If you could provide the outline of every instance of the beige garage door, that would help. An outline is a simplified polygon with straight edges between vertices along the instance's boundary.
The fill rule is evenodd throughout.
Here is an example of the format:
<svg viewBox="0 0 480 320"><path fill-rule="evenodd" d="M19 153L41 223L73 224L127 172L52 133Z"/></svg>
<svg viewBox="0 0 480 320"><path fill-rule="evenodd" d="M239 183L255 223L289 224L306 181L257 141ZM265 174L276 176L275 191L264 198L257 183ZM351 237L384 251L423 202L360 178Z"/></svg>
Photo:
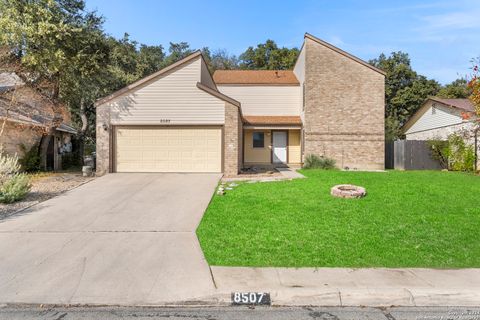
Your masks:
<svg viewBox="0 0 480 320"><path fill-rule="evenodd" d="M133 127L123 128L116 128L116 172L221 172L222 155L222 133L221 128L183 127L179 128L159 127Z"/></svg>

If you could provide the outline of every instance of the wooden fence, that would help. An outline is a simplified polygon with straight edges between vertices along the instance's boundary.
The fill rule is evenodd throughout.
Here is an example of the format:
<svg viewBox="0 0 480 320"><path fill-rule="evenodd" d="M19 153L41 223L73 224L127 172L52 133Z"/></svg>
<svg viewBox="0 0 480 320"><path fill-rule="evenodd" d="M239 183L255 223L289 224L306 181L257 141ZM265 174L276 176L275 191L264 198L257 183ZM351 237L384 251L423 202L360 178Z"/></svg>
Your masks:
<svg viewBox="0 0 480 320"><path fill-rule="evenodd" d="M426 141L406 140L397 140L395 141L388 141L385 145L385 165L387 169L408 170L440 170L442 167L439 161L432 158L430 149Z"/></svg>

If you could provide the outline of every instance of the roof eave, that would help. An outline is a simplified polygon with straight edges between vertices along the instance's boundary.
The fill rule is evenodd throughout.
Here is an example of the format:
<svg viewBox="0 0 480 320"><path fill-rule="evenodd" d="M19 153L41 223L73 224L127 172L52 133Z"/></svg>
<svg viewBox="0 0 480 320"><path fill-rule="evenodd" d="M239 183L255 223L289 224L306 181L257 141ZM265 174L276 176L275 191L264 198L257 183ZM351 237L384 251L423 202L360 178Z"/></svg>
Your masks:
<svg viewBox="0 0 480 320"><path fill-rule="evenodd" d="M196 86L200 89L224 101L232 104L240 108L241 104L240 102L230 97L205 85L199 82L197 82Z"/></svg>
<svg viewBox="0 0 480 320"><path fill-rule="evenodd" d="M300 83L252 83L232 83L228 82L228 83L217 82L216 84L219 86L300 86Z"/></svg>

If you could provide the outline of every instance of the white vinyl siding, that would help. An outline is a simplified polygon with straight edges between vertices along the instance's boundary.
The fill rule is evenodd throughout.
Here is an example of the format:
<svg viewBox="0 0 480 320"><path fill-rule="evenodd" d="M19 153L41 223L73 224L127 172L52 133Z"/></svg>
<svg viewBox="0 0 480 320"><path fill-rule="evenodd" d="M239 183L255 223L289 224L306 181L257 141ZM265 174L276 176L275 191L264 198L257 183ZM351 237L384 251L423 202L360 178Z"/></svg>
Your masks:
<svg viewBox="0 0 480 320"><path fill-rule="evenodd" d="M221 128L184 127L180 128L170 127L140 127L116 128L116 172L221 172L222 155L222 133Z"/></svg>
<svg viewBox="0 0 480 320"><path fill-rule="evenodd" d="M243 115L264 115L277 116L282 115L295 116L299 116L302 108L302 86L261 86L239 85L218 85L218 90L228 96L240 102Z"/></svg>
<svg viewBox="0 0 480 320"><path fill-rule="evenodd" d="M460 112L450 107L445 106L437 102L436 104L434 101L435 107L432 106L432 102L428 102L425 108L425 111L405 133L406 135L422 131L454 125L463 123ZM436 108L434 112L432 112L432 108Z"/></svg>
<svg viewBox="0 0 480 320"><path fill-rule="evenodd" d="M199 56L194 60L170 71L147 83L134 91L119 97L108 103L111 109L111 123L115 125L144 125L167 124L171 125L210 124L224 124L225 102L205 92L197 87L197 82L201 82L202 60Z"/></svg>
<svg viewBox="0 0 480 320"><path fill-rule="evenodd" d="M474 127L474 123L470 122L465 122L467 123L462 123L433 129L422 131L415 132L406 134L406 140L428 140L432 139L447 140L449 135L463 131L473 132ZM473 142L473 139L466 139L471 140L470 143L474 143Z"/></svg>

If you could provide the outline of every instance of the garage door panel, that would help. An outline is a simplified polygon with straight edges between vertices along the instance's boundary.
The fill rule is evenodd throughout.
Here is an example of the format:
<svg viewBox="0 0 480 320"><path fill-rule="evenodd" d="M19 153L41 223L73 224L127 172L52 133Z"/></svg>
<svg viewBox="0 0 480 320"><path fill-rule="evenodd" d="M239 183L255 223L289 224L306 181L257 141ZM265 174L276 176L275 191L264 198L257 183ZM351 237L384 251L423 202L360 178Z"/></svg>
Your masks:
<svg viewBox="0 0 480 320"><path fill-rule="evenodd" d="M120 128L116 129L116 167L118 172L221 172L221 128L174 128L158 127L154 128L138 127Z"/></svg>

